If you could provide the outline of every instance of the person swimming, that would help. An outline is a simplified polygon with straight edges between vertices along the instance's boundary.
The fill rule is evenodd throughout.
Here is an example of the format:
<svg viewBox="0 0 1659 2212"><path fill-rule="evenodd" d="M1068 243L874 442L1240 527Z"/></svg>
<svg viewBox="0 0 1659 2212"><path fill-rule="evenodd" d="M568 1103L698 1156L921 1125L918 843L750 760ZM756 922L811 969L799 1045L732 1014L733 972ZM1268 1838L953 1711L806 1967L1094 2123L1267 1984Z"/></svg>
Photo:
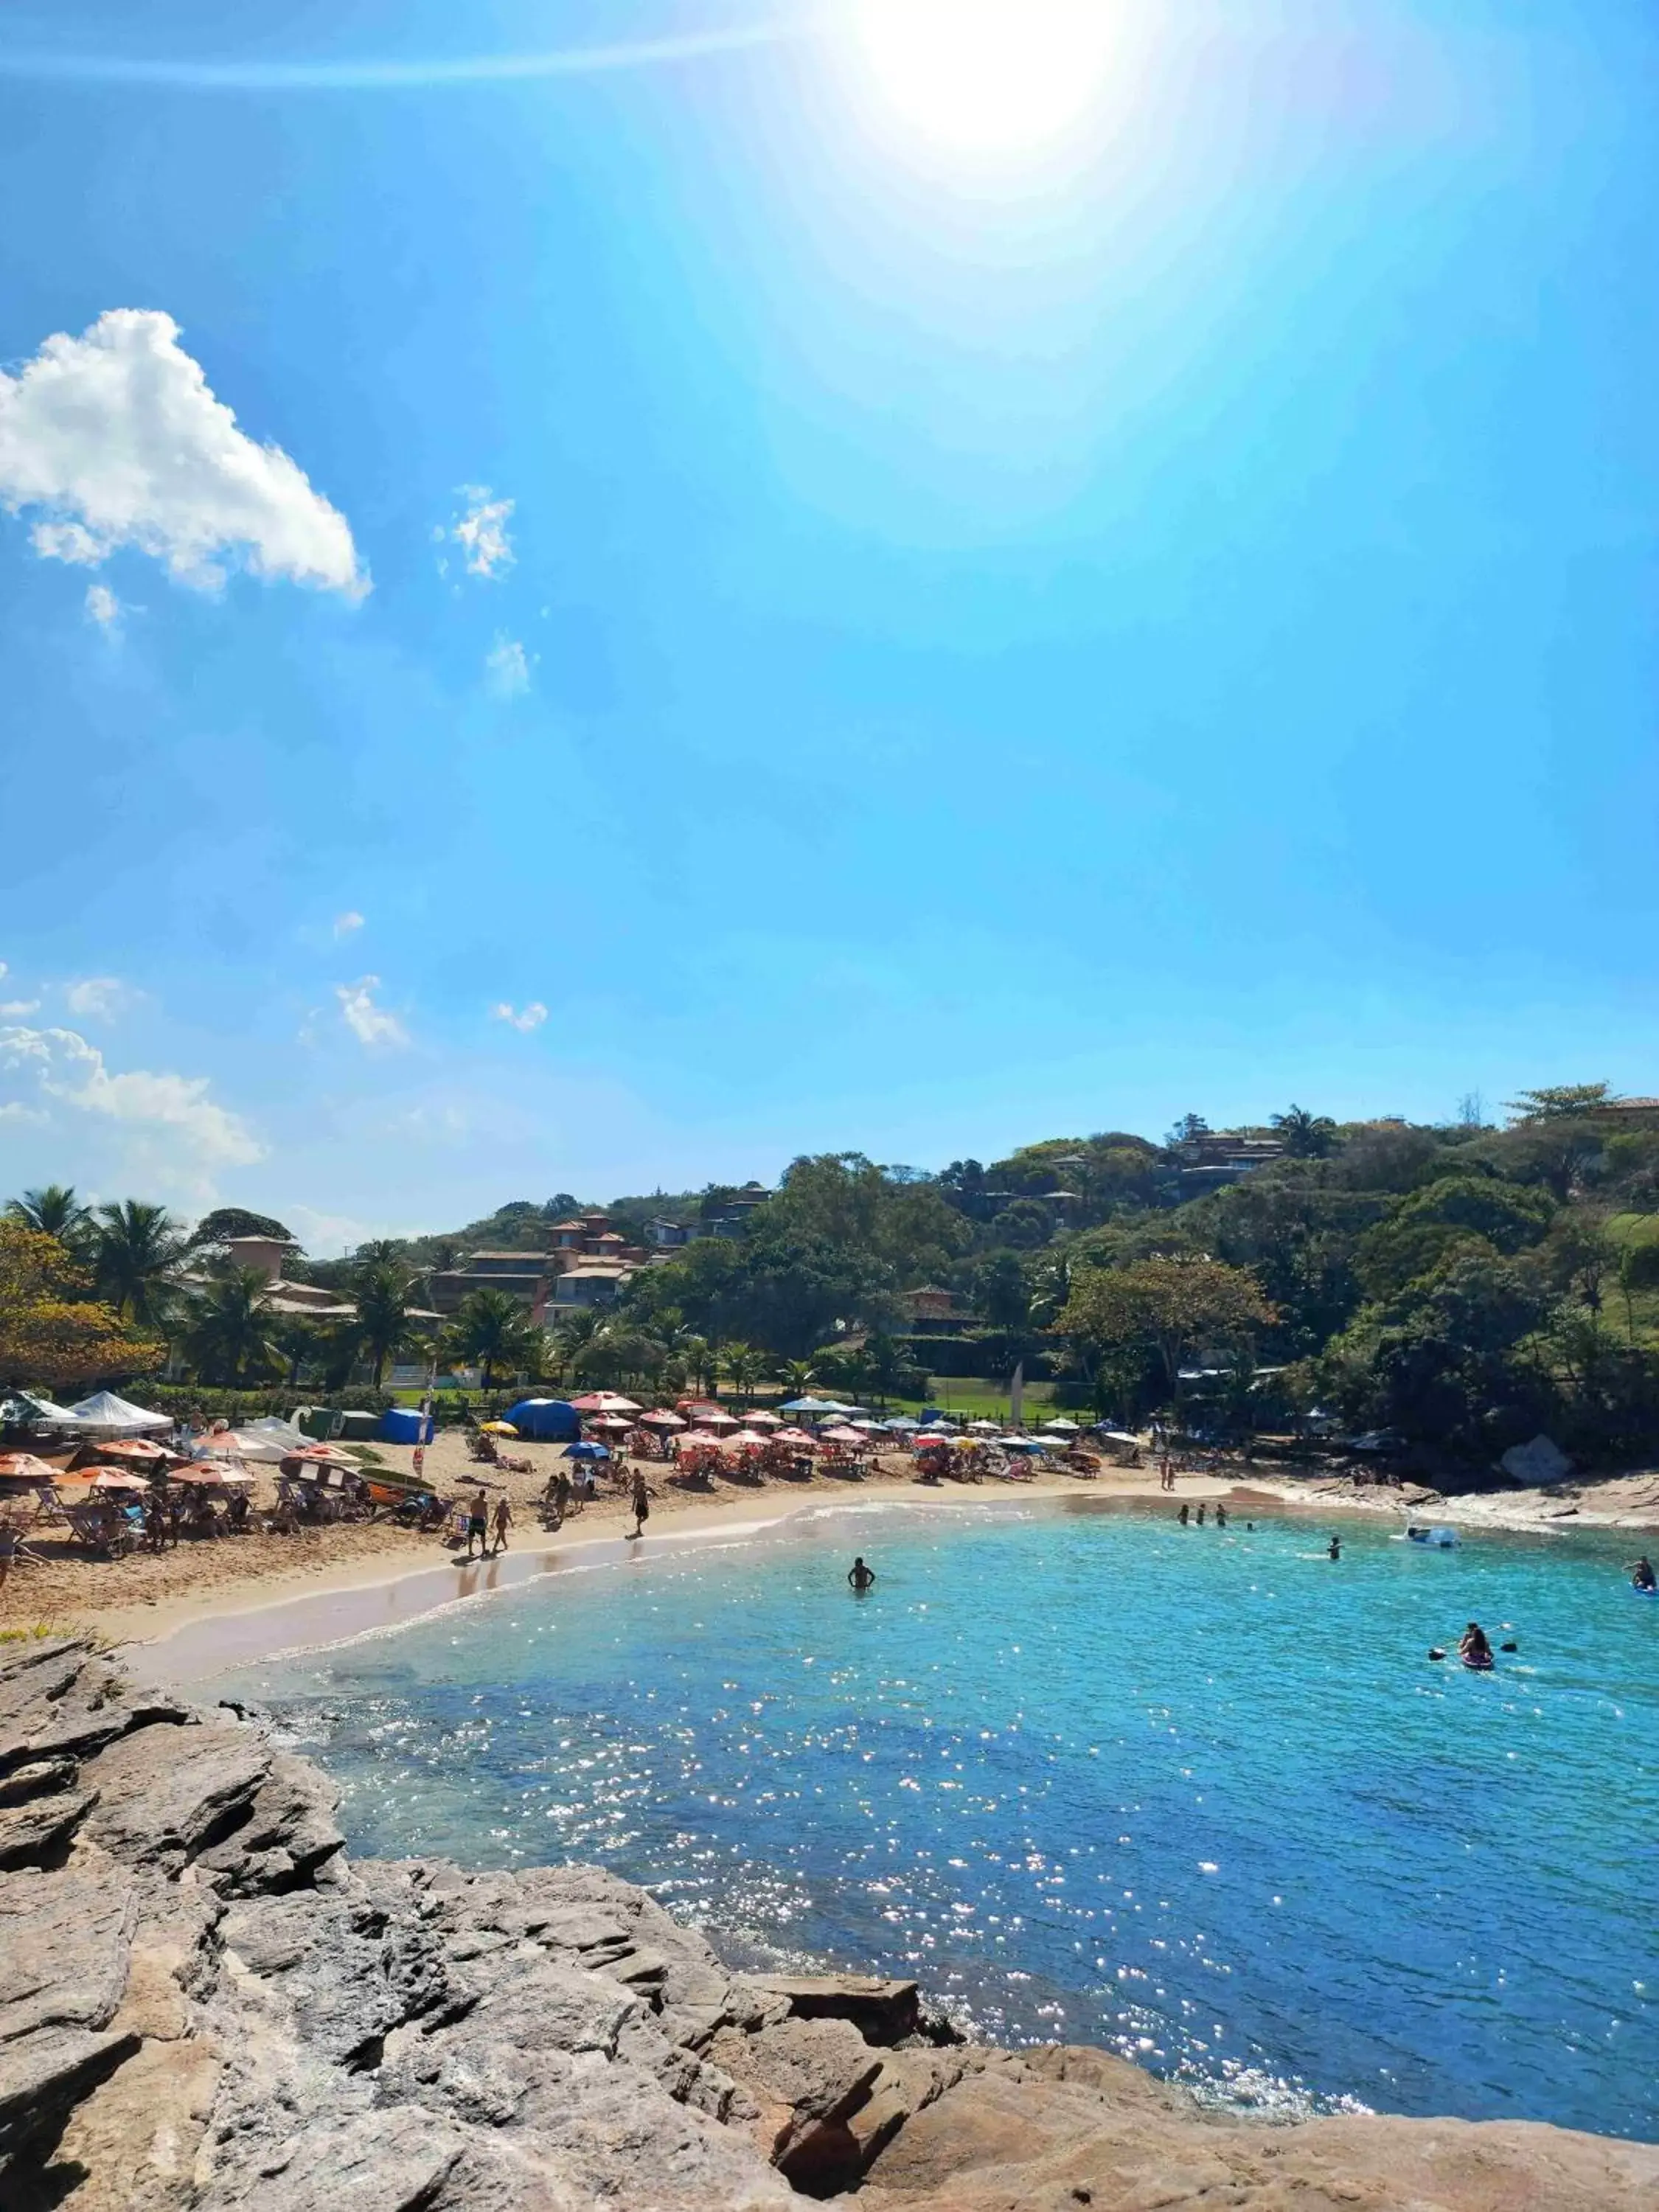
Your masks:
<svg viewBox="0 0 1659 2212"><path fill-rule="evenodd" d="M1659 1577L1656 1577L1656 1571L1646 1555L1642 1555L1630 1568L1632 1587L1640 1591L1654 1591L1659 1585Z"/></svg>
<svg viewBox="0 0 1659 2212"><path fill-rule="evenodd" d="M1459 1644L1459 1655L1467 1668L1481 1671L1492 1669L1495 1663L1489 1639L1479 1624L1472 1621L1468 1625Z"/></svg>
<svg viewBox="0 0 1659 2212"><path fill-rule="evenodd" d="M1183 1501L1179 1509L1177 1518L1179 1524L1185 1528L1189 1523L1189 1504Z"/></svg>
<svg viewBox="0 0 1659 2212"><path fill-rule="evenodd" d="M1330 1560L1340 1561L1341 1555L1341 1545L1340 1536L1334 1534L1329 1540L1327 1556Z"/></svg>
<svg viewBox="0 0 1659 2212"><path fill-rule="evenodd" d="M863 1595L872 1585L877 1578L872 1570L869 1569L862 1557L858 1556L846 1578L856 1594Z"/></svg>

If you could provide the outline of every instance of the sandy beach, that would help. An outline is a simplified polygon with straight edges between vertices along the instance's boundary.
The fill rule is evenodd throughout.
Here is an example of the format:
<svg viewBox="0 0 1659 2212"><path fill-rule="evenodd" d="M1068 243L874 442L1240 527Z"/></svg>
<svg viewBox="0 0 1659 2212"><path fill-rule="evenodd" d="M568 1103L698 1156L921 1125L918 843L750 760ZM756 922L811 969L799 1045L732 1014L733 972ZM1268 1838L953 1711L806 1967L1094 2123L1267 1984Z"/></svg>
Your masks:
<svg viewBox="0 0 1659 2212"><path fill-rule="evenodd" d="M529 1474L476 1468L457 1431L428 1447L424 1477L442 1495L453 1495L482 1475L491 1506L505 1493L514 1516L507 1547L486 1564L466 1565L441 1539L380 1523L344 1522L283 1536L264 1533L184 1543L175 1550L112 1560L92 1558L45 1526L28 1539L40 1562L17 1567L0 1595L0 1630L44 1622L88 1628L115 1645L155 1644L212 1621L280 1608L284 1618L228 1643L266 1650L343 1636L553 1571L586 1548L622 1544L633 1519L624 1490L601 1480L599 1495L556 1533L541 1528L535 1503L560 1460L559 1446L518 1444L512 1455L532 1462ZM1155 1466L1130 1469L1103 1464L1096 1480L1051 1470L1019 1481L919 1483L908 1455L889 1454L875 1461L862 1480L817 1474L804 1480L718 1480L712 1490L680 1486L662 1462L645 1463L653 1505L646 1537L684 1540L773 1525L805 1508L902 1504L941 1508L1055 1496L1148 1501L1162 1497ZM1659 1472L1455 1498L1239 1463L1212 1474L1182 1474L1176 1496L1316 1514L1410 1515L1460 1525L1569 1534L1574 1528L1659 1528ZM389 1468L412 1473L410 1449L384 1443L374 1448ZM253 1496L259 1508L274 1501L274 1488L264 1474Z"/></svg>

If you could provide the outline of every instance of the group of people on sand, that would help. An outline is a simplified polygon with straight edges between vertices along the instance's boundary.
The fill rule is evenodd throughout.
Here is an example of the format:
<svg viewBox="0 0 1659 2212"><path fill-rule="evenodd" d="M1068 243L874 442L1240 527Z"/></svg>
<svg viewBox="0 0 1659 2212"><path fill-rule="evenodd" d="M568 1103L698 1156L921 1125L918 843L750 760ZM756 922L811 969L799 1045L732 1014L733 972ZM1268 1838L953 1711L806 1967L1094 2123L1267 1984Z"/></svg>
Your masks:
<svg viewBox="0 0 1659 2212"><path fill-rule="evenodd" d="M508 1547L508 1534L514 1523L511 1504L505 1493L497 1500L492 1512L485 1489L479 1487L470 1503L466 1522L467 1542L465 1560L492 1558ZM540 1502L544 1520L557 1529L573 1506L572 1486L568 1474L561 1468L551 1476ZM630 1540L641 1537L650 1512L650 1493L643 1472L636 1468L632 1477L629 1502L635 1526L627 1533Z"/></svg>

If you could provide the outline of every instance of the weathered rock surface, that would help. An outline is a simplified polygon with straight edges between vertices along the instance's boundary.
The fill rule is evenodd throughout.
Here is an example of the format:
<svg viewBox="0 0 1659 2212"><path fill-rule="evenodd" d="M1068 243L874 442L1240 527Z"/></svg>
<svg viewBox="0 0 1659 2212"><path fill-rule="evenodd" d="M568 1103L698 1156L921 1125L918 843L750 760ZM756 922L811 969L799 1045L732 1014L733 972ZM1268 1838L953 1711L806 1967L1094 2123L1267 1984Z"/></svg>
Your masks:
<svg viewBox="0 0 1659 2212"><path fill-rule="evenodd" d="M739 1976L647 1896L599 1869L565 1867L470 1875L443 1863L346 1861L326 1779L273 1747L262 1726L131 1691L116 1666L63 1640L0 1655L0 2207L20 2212L763 2212L855 2190L865 2212L1139 2212L1182 2206L1285 2212L1571 2212L1659 2202L1659 2149L1524 2126L1346 2119L1285 2129L1216 2122L1177 2093L1101 2051L1057 2047L1013 2053L963 2045L926 2016L915 1985L854 1976Z"/></svg>

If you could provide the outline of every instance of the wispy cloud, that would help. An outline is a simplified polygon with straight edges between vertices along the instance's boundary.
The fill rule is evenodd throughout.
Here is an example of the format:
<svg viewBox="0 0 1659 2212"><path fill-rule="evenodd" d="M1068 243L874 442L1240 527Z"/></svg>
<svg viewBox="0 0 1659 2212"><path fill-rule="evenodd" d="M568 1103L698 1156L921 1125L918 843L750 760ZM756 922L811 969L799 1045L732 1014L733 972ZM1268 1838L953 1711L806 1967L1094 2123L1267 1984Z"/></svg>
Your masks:
<svg viewBox="0 0 1659 2212"><path fill-rule="evenodd" d="M356 910L346 910L335 916L331 932L337 942L346 939L365 927L365 916Z"/></svg>
<svg viewBox="0 0 1659 2212"><path fill-rule="evenodd" d="M125 610L115 593L105 584L95 582L88 587L85 599L85 610L88 618L108 633L118 629Z"/></svg>
<svg viewBox="0 0 1659 2212"><path fill-rule="evenodd" d="M161 560L175 580L208 589L222 585L229 566L358 597L368 588L347 523L279 447L253 441L210 388L201 366L180 347L179 325L161 312L118 307L105 313L78 337L58 332L15 375L0 371L0 507L33 514L32 544L41 556L95 566L119 548L133 549ZM88 599L88 612L98 622L104 602Z"/></svg>
<svg viewBox="0 0 1659 2212"><path fill-rule="evenodd" d="M507 526L514 511L515 501L495 498L488 486L461 486L459 494L468 503L447 531L436 533L444 542L453 542L461 548L465 568L469 574L486 579L495 578L514 564L515 556Z"/></svg>
<svg viewBox="0 0 1659 2212"><path fill-rule="evenodd" d="M539 1028L548 1018L548 1009L543 1003L532 1001L518 1011L508 1002L498 1002L490 1007L490 1018L511 1026L520 1032L527 1034Z"/></svg>
<svg viewBox="0 0 1659 2212"><path fill-rule="evenodd" d="M0 1026L0 1085L9 1095L0 1106L9 1118L55 1121L62 1109L104 1119L144 1142L144 1161L176 1187L194 1192L210 1190L213 1176L224 1169L251 1164L264 1157L264 1147L244 1119L211 1097L208 1079L140 1069L111 1071L101 1052L77 1032L68 1030Z"/></svg>
<svg viewBox="0 0 1659 2212"><path fill-rule="evenodd" d="M30 1000L16 1000L0 1002L0 1017L26 1015L37 1012L41 1000L36 998ZM8 963L0 960L0 981L9 973Z"/></svg>
<svg viewBox="0 0 1659 2212"><path fill-rule="evenodd" d="M522 642L499 633L485 660L487 684L493 696L504 701L523 696L530 687L532 669L539 656L528 656Z"/></svg>
<svg viewBox="0 0 1659 2212"><path fill-rule="evenodd" d="M358 1041L367 1048L400 1048L410 1042L409 1034L397 1017L375 1004L374 994L380 987L380 978L372 975L362 977L354 984L335 986L343 1020Z"/></svg>
<svg viewBox="0 0 1659 2212"><path fill-rule="evenodd" d="M131 1010L141 995L118 977L106 975L78 979L64 988L64 1000L69 1011L78 1018L111 1020Z"/></svg>

